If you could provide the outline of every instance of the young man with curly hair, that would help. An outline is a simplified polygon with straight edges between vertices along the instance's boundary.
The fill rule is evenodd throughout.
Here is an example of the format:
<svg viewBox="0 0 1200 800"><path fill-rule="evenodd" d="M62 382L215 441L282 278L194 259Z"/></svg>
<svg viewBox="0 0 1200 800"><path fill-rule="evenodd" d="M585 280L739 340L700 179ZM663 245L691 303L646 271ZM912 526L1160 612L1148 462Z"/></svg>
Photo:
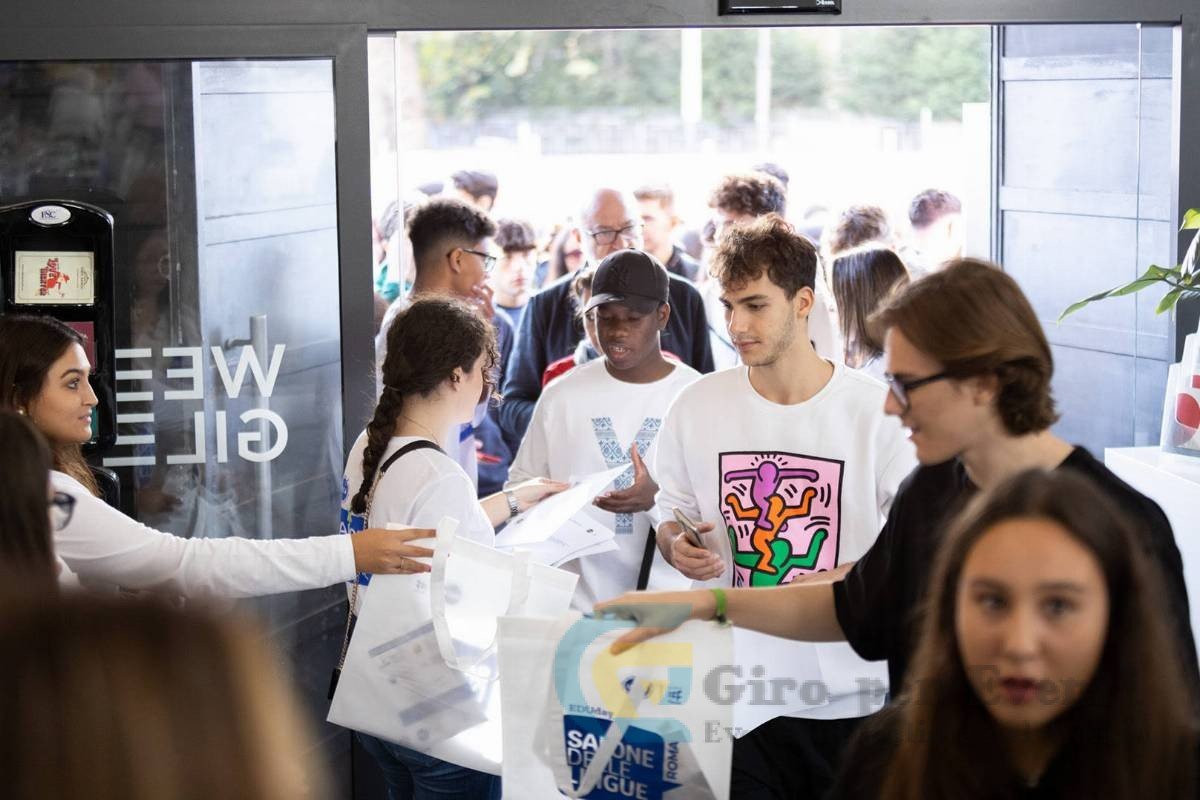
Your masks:
<svg viewBox="0 0 1200 800"><path fill-rule="evenodd" d="M767 588L839 575L873 543L901 480L916 464L899 422L884 415L885 384L821 356L811 345L807 323L814 304L817 248L776 214L769 215L727 228L711 260L728 330L744 365L705 376L682 390L665 417L656 448L655 476L661 489L657 497L658 546L669 563L699 586ZM733 797L820 796L833 780L842 747L859 722L882 699L871 697L872 680L884 681L883 667L864 663L846 644L790 644L780 649L753 633L737 645L768 670L768 682L784 679L825 686L808 709L797 703L758 708L753 715L735 716L735 726L750 728L733 745ZM705 549L690 545L671 516L676 507L703 524Z"/></svg>
<svg viewBox="0 0 1200 800"><path fill-rule="evenodd" d="M786 185L768 171L755 171L725 175L714 189L709 198L709 206L713 209L714 239L718 244L731 226L749 222L770 213L786 217L787 191ZM841 362L844 358L835 305L819 260L813 285L814 303L808 322L808 334L818 354L834 362ZM720 319L719 288L710 280L702 289L708 314L714 359L720 369L741 363L739 355Z"/></svg>

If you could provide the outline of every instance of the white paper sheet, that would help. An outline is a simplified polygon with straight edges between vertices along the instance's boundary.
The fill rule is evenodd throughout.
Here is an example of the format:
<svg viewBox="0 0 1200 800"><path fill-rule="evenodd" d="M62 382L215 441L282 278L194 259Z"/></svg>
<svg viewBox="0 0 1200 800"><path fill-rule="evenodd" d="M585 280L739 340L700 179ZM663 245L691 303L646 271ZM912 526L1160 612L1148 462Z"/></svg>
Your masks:
<svg viewBox="0 0 1200 800"><path fill-rule="evenodd" d="M514 552L527 552L534 562L555 566L586 556L616 550L615 534L613 530L596 522L591 516L581 511L565 523L554 533L544 541L506 547L498 543L497 548Z"/></svg>
<svg viewBox="0 0 1200 800"><path fill-rule="evenodd" d="M594 498L613 482L618 476L629 469L629 463L581 479L569 489L545 499L527 511L513 518L496 538L496 547L503 549L509 549L521 545L530 545L546 541L557 532L582 509L591 504Z"/></svg>

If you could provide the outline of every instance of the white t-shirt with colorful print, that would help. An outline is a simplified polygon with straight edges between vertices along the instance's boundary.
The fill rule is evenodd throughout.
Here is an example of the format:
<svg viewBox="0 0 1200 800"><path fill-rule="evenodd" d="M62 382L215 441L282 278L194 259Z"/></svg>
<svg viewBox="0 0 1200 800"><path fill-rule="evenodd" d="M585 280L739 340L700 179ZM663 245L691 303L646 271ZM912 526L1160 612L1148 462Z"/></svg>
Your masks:
<svg viewBox="0 0 1200 800"><path fill-rule="evenodd" d="M898 420L882 413L887 389L881 382L835 363L833 377L816 395L802 403L781 406L762 397L750 384L748 367L737 367L703 377L682 391L668 413L658 438L655 465L660 491L656 498L657 511L667 519L675 506L697 520L717 524L705 537L708 548L722 557L727 567L723 576L698 586L768 587L790 583L799 576L829 570L860 557L877 537L899 484L916 465L915 454ZM801 716L842 719L870 713L883 697L877 684L857 681L886 681L886 665L865 663L845 643L795 645L796 668L817 658L829 703ZM877 695L871 704L862 694Z"/></svg>

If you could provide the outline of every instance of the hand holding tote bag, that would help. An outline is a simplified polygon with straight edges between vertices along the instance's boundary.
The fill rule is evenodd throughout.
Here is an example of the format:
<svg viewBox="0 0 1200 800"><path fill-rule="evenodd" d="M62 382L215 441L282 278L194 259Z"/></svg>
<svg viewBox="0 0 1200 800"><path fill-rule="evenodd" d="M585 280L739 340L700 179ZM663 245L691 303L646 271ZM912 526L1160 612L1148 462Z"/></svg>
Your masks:
<svg viewBox="0 0 1200 800"><path fill-rule="evenodd" d="M568 609L578 576L534 563L454 535L458 522L444 517L438 526L431 573L422 575L375 575L363 600L328 718L330 722L367 733L472 769L499 775L501 754L500 689L495 650L497 615L505 613L556 615Z"/></svg>
<svg viewBox="0 0 1200 800"><path fill-rule="evenodd" d="M720 692L712 691L716 681L729 681L722 668L731 664L732 641L730 628L695 620L615 657L607 651L611 643L633 624L628 621L584 618L574 612L555 620L506 617L500 621L500 660L504 733L503 781L505 798L536 800L566 797L598 800L723 800L728 796L732 746L730 705L721 702Z"/></svg>

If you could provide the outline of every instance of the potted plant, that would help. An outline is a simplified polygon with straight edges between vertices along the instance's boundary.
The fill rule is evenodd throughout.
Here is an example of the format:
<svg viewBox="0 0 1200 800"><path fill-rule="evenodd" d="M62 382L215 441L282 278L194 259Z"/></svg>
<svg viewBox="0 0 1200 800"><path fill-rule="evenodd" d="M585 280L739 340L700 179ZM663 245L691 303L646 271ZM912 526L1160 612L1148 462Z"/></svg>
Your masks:
<svg viewBox="0 0 1200 800"><path fill-rule="evenodd" d="M1200 273L1197 269L1197 251L1200 240L1200 209L1190 209L1185 214L1181 230L1197 230L1181 264L1171 268L1167 268L1151 265L1145 273L1130 283L1099 293L1070 305L1059 317L1060 322L1069 315L1093 302L1109 298L1133 294L1158 284L1170 287L1155 311L1160 314L1173 309L1180 299L1200 297Z"/></svg>
<svg viewBox="0 0 1200 800"><path fill-rule="evenodd" d="M1168 374L1160 444L1163 450L1200 458L1200 329L1186 338L1181 362L1170 366ZM1197 230L1180 265L1170 268L1151 265L1142 276L1129 283L1092 296L1071 305L1060 316L1059 321L1090 303L1108 298L1129 295L1159 284L1166 286L1168 290L1157 306L1157 313L1161 314L1175 307L1180 299L1200 298L1200 271L1197 258L1200 241L1200 209L1191 209L1185 213L1181 230Z"/></svg>

